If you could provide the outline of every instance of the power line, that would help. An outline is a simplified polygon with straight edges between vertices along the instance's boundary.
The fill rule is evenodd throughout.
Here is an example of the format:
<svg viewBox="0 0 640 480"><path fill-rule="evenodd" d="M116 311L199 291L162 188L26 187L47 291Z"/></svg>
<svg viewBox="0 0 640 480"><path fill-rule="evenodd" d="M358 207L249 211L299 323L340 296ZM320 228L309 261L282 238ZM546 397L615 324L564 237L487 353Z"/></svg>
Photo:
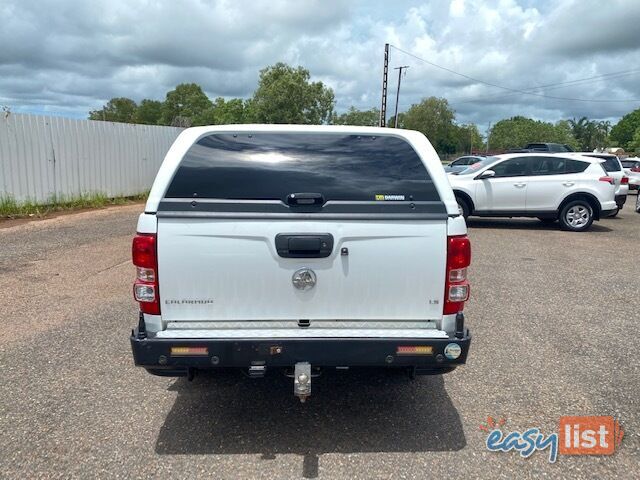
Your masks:
<svg viewBox="0 0 640 480"><path fill-rule="evenodd" d="M527 91L533 91L541 89L546 90L553 90L576 86L577 85L583 85L600 81L604 79L610 80L615 78L619 78L636 74L640 72L640 68L635 70L632 70L617 72L567 81L549 84L528 88ZM481 100L488 99L499 99L512 97L517 95L520 93L509 93L507 94L496 94L483 96L468 100L453 101L456 103L474 103Z"/></svg>
<svg viewBox="0 0 640 480"><path fill-rule="evenodd" d="M515 93L559 100L587 102L601 103L624 102L639 102L640 99L610 100L573 98L565 97L551 96L514 88L507 87L493 83L478 79L431 62L390 44L392 48L427 64L440 69L467 79L472 81Z"/></svg>

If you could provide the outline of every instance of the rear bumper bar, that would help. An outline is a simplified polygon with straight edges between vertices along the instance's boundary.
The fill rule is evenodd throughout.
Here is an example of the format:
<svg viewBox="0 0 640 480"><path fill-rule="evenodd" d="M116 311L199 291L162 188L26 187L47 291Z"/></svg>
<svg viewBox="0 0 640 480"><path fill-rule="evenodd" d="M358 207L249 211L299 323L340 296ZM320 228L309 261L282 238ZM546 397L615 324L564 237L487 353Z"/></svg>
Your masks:
<svg viewBox="0 0 640 480"><path fill-rule="evenodd" d="M235 368L247 368L258 365L278 368L294 366L297 362L308 362L315 367L412 367L423 373L445 373L466 362L471 340L471 333L465 328L461 338L452 335L448 338L324 338L232 339L147 338L137 330L133 331L130 339L135 365L143 367L155 374L173 376L186 374L190 369ZM412 354L399 347L422 347L419 354ZM190 356L188 347L196 349L197 354ZM456 351L461 353L454 359Z"/></svg>
<svg viewBox="0 0 640 480"><path fill-rule="evenodd" d="M624 195L616 195L615 198L616 206L617 204L618 208L622 209L627 200L627 196L626 194Z"/></svg>

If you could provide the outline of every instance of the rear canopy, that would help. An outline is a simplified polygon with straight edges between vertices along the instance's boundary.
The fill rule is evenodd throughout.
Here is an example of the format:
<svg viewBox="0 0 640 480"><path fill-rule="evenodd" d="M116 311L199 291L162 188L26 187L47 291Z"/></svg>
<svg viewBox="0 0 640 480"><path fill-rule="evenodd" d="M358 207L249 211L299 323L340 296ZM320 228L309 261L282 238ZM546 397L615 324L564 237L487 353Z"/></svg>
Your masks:
<svg viewBox="0 0 640 480"><path fill-rule="evenodd" d="M245 132L241 133L216 133L205 136L191 146L182 159L159 207L158 212L199 211L237 213L368 213L385 214L446 215L446 210L432 179L418 154L405 139L390 135L375 135L303 132L299 133ZM311 194L313 198L322 199L316 205L294 205L291 201L291 194Z"/></svg>

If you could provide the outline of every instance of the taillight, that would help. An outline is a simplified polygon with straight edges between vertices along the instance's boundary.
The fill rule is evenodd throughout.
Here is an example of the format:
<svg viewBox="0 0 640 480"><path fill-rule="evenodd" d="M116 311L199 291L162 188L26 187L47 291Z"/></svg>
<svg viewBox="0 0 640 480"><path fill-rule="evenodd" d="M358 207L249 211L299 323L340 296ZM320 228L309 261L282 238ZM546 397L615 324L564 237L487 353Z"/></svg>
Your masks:
<svg viewBox="0 0 640 480"><path fill-rule="evenodd" d="M134 299L139 303L141 312L157 315L160 315L160 307L158 281L157 266L157 259L156 234L137 234L134 238L132 244L132 257L133 263L136 267L136 278L133 289Z"/></svg>
<svg viewBox="0 0 640 480"><path fill-rule="evenodd" d="M632 168L631 167L631 171L636 173L640 173L640 166L636 166Z"/></svg>
<svg viewBox="0 0 640 480"><path fill-rule="evenodd" d="M459 236L449 236L447 242L447 269L445 285L445 299L444 303L443 314L454 314L463 310L465 301L469 299L470 287L467 278L467 268L470 264L471 260L471 248L469 238L465 235Z"/></svg>
<svg viewBox="0 0 640 480"><path fill-rule="evenodd" d="M629 178L625 176L623 176L621 180L621 185L628 185L629 183Z"/></svg>
<svg viewBox="0 0 640 480"><path fill-rule="evenodd" d="M599 181L606 182L612 185L615 185L615 181L613 177L608 176L604 176L599 178Z"/></svg>

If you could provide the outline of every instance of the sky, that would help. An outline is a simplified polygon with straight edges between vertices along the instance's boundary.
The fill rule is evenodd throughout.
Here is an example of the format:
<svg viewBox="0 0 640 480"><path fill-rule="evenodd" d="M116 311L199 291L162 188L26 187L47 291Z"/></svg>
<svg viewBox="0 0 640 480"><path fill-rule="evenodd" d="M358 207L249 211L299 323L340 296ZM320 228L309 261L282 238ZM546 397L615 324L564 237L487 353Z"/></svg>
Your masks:
<svg viewBox="0 0 640 480"><path fill-rule="evenodd" d="M86 118L89 110L100 108L112 97L149 98L161 100L177 83L198 82L210 97L250 97L257 86L259 70L280 61L307 68L313 77L334 89L338 114L351 106L364 109L380 106L384 43L391 43L388 114L394 113L398 66L409 66L402 80L399 107L402 112L428 95L448 98L459 123L473 122L483 128L503 118L520 115L548 121L584 116L614 121L640 106L640 0L522 0L380 1L352 0L172 0L166 1L0 0L0 104L16 112L41 113Z"/></svg>

